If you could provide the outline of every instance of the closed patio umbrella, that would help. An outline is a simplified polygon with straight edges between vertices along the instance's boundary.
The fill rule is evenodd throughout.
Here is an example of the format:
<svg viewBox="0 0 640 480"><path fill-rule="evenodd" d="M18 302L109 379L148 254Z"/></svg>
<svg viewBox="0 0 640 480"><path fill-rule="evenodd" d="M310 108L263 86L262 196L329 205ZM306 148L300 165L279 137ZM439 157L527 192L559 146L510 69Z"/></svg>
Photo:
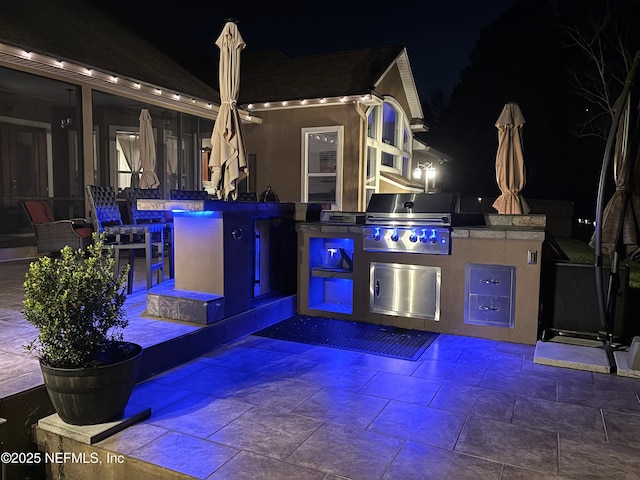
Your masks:
<svg viewBox="0 0 640 480"><path fill-rule="evenodd" d="M156 164L156 156L155 145L152 128L152 122L150 114L147 109L142 109L139 118L140 125L139 130L140 162L141 162L142 172L139 184L140 188L154 188L159 187L160 183L155 170Z"/></svg>
<svg viewBox="0 0 640 480"><path fill-rule="evenodd" d="M211 139L212 149L209 164L212 173L211 184L218 190L220 198L224 200L237 199L237 183L248 175L244 134L239 113L236 104L238 99L240 79L240 52L246 46L234 21L227 21L216 43L220 50L219 77L219 85L221 104L214 126Z"/></svg>
<svg viewBox="0 0 640 480"><path fill-rule="evenodd" d="M639 170L636 166L640 152L638 144L640 140L640 119L638 110L640 106L640 89L629 80L630 89L626 95L618 99L615 109L619 111L619 119L615 133L612 138L613 162L613 178L615 185L615 191L604 208L602 215L601 252L611 256L615 251L623 258L637 256L640 245L640 199L638 195L636 182ZM595 247L596 236L595 232L590 244Z"/></svg>
<svg viewBox="0 0 640 480"><path fill-rule="evenodd" d="M493 207L501 214L526 214L531 210L520 193L525 185L525 170L522 135L522 130L525 120L517 103L509 102L504 107L495 125L498 130L498 147L496 157L496 180L502 194L493 202Z"/></svg>

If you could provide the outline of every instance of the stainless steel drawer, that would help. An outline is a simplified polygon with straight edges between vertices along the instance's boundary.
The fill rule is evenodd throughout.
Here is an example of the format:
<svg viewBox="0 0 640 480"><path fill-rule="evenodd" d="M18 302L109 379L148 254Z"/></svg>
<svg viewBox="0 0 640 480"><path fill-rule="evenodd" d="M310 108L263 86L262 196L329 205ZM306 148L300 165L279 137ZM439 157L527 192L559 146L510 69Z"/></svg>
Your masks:
<svg viewBox="0 0 640 480"><path fill-rule="evenodd" d="M513 317L511 309L511 298L503 296L494 296L470 294L468 300L468 313L466 323L492 326L509 327L513 327Z"/></svg>
<svg viewBox="0 0 640 480"><path fill-rule="evenodd" d="M478 264L467 264L465 270L465 313L464 322L468 324L513 328L515 316L515 276L516 270L514 266Z"/></svg>
<svg viewBox="0 0 640 480"><path fill-rule="evenodd" d="M467 264L468 285L469 293L474 294L497 295L510 296L513 280L514 271L513 267L498 265Z"/></svg>

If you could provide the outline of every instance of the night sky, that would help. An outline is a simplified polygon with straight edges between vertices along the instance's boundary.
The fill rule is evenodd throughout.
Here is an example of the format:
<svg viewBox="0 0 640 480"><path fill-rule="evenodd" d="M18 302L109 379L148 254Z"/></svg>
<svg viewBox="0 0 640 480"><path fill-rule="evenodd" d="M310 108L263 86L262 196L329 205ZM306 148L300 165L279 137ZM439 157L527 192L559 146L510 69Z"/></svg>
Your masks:
<svg viewBox="0 0 640 480"><path fill-rule="evenodd" d="M481 29L518 0L451 0L414 2L402 5L391 2L386 6L375 6L370 2L357 2L311 1L303 1L293 7L279 8L277 3L268 2L261 6L237 2L226 8L222 2L204 2L188 0L170 3L171 8L164 8L164 2L144 0L129 1L111 0L109 6L134 22L139 20L141 28L152 28L168 41L175 39L217 62L218 50L214 43L221 31L226 18L234 18L249 49L279 48L294 56L399 44L407 47L411 66L421 100L427 100L430 92L440 87L448 95L458 81L460 73L467 63Z"/></svg>

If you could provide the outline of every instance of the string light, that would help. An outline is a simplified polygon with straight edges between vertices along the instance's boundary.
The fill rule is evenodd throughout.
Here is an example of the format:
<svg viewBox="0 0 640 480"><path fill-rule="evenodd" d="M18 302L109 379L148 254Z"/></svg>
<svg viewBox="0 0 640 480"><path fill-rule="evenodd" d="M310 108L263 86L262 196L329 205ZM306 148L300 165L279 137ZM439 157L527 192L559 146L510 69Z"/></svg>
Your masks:
<svg viewBox="0 0 640 480"><path fill-rule="evenodd" d="M97 82L106 82L112 84L118 84L125 88L134 89L147 94L154 94L159 96L168 97L178 102L190 104L197 108L212 110L216 110L212 103L194 98L185 98L180 94L176 92L165 92L161 89L151 85L143 85L142 83L120 78L108 72L103 72L87 66L62 60L38 53L34 54L33 52L7 44L0 43L0 54L6 54L33 62L32 66L38 69L46 71L46 67L54 66L65 71L67 73L61 73L64 77L78 79L77 75L91 77ZM246 119L255 121L256 117L247 114ZM285 100L284 105L290 104Z"/></svg>

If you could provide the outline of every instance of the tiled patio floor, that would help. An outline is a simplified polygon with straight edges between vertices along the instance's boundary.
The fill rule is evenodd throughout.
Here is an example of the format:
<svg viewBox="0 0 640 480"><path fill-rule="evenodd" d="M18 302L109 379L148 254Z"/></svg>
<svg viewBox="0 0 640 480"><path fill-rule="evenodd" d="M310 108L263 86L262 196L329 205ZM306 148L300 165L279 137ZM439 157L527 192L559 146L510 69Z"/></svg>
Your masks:
<svg viewBox="0 0 640 480"><path fill-rule="evenodd" d="M539 365L533 362L534 346L441 334L416 362L362 353L249 336L137 385L131 401L152 407L151 417L99 443L99 447L159 465L201 479L439 479L640 479L640 379ZM41 383L37 362L28 360L20 345L35 332L21 317L21 277L26 264L1 264L0 287L3 293L0 308L0 398L13 390ZM138 287L128 301L131 325L126 337L145 346L199 327L145 317L144 287Z"/></svg>

